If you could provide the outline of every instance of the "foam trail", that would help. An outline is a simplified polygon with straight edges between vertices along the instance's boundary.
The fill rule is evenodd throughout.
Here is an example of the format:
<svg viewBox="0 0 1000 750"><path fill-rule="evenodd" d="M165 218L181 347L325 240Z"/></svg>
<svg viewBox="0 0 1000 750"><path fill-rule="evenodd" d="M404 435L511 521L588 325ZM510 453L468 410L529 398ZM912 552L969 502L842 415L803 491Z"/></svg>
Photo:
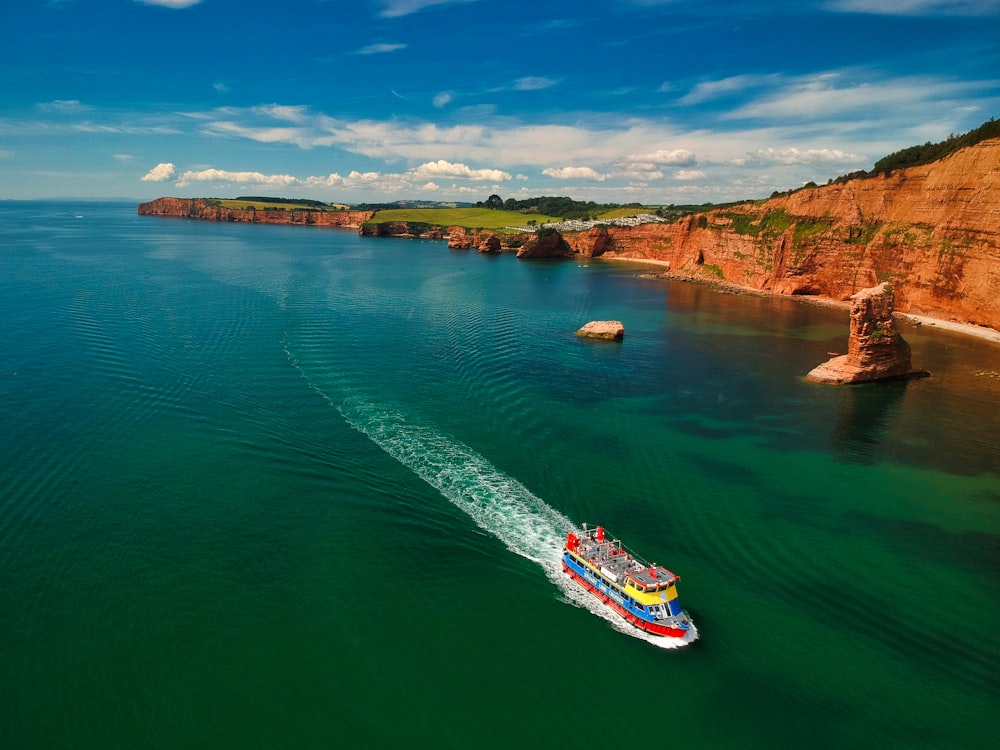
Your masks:
<svg viewBox="0 0 1000 750"><path fill-rule="evenodd" d="M480 527L498 538L509 550L541 565L548 570L559 571L563 538L575 526L570 520L545 503L518 481L506 475L473 450L427 427L412 422L399 413L361 397L353 397L335 406L350 425L370 438L386 452L440 492L446 498L469 515Z"/></svg>
<svg viewBox="0 0 1000 750"><path fill-rule="evenodd" d="M431 428L412 421L399 412L361 396L351 396L338 403L310 381L310 386L340 412L349 425L367 436L383 450L440 492L443 496L471 517L479 527L496 537L511 551L541 565L547 576L562 592L566 601L584 608L608 621L617 630L660 647L675 649L697 639L697 630L693 628L689 636L679 639L650 636L632 627L563 574L561 564L562 549L567 532L576 529L575 524L535 495L521 483L499 470L481 455Z"/></svg>

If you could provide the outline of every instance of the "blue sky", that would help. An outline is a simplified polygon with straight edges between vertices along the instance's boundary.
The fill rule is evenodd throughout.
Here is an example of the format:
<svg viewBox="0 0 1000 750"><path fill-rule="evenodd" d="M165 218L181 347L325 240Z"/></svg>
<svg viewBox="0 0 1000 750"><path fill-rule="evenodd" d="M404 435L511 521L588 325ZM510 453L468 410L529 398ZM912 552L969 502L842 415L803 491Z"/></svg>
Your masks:
<svg viewBox="0 0 1000 750"><path fill-rule="evenodd" d="M411 199L478 201L496 192L504 198L559 194L597 202L696 203L757 197L857 170L900 148L964 132L1000 114L1000 0L578 0L14 0L0 0L0 198L153 198L161 195L230 197L254 194L310 197L335 203Z"/></svg>

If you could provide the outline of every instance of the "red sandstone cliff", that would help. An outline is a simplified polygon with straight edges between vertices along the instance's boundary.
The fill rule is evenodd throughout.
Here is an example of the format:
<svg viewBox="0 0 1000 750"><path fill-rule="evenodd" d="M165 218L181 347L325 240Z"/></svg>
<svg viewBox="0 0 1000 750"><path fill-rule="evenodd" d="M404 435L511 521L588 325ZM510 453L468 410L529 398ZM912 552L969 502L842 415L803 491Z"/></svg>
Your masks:
<svg viewBox="0 0 1000 750"><path fill-rule="evenodd" d="M675 223L602 228L565 236L574 251L585 255L650 259L668 263L672 274L722 282L777 294L816 295L845 301L857 291L887 281L893 286L896 310L1000 329L1000 139L991 139L956 152L934 164L897 171L889 175L800 191L761 202L749 202L699 215L688 216Z"/></svg>
<svg viewBox="0 0 1000 750"><path fill-rule="evenodd" d="M296 209L280 210L237 209L227 208L202 199L187 199L165 197L146 203L138 204L138 214L145 215L182 217L221 222L232 222L266 224L292 224L341 227L357 229L375 214L370 211L327 211Z"/></svg>

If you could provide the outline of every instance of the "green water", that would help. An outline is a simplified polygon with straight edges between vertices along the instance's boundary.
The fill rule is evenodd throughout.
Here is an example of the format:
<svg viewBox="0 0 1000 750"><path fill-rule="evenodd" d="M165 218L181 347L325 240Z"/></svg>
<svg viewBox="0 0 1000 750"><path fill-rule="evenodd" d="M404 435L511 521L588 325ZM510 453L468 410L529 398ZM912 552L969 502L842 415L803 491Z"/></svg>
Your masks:
<svg viewBox="0 0 1000 750"><path fill-rule="evenodd" d="M588 736L623 743L717 747L985 747L993 734L999 695L1000 346L938 330L902 328L927 379L871 387L829 388L803 382L806 371L846 344L846 313L796 302L723 294L707 287L643 278L640 269L600 262L528 262L450 251L440 242L365 239L331 229L221 225L135 216L133 204L4 203L0 205L0 425L0 748L555 747ZM602 523L631 548L682 575L680 593L701 637L682 649L661 649L602 620L560 577L557 557L565 530L584 521ZM621 345L582 341L572 331L590 319L622 319L627 337Z"/></svg>

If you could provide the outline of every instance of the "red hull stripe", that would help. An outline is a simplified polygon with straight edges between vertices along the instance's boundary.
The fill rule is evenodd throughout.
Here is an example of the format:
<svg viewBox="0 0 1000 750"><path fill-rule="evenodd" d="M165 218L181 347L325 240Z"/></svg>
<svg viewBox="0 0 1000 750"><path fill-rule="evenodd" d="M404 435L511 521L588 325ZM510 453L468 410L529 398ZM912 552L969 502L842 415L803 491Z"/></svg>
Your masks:
<svg viewBox="0 0 1000 750"><path fill-rule="evenodd" d="M648 622L636 616L602 593L580 576L563 562L563 570L574 580L580 584L603 603L608 606L630 623L637 628L654 635L670 637L684 637L688 632L679 628L673 628Z"/></svg>

